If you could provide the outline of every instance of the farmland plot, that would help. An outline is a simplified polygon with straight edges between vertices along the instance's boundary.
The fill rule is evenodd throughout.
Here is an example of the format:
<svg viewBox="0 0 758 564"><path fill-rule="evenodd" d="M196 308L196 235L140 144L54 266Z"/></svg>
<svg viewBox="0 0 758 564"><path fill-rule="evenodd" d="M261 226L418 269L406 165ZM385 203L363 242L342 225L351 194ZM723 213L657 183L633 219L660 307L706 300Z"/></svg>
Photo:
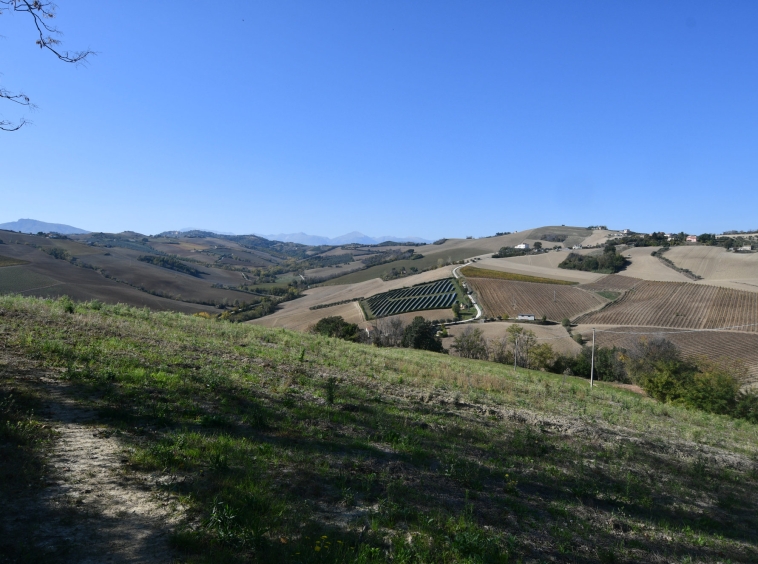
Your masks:
<svg viewBox="0 0 758 564"><path fill-rule="evenodd" d="M739 253L729 252L725 249L720 247L694 246L678 246L668 251L665 256L674 262L677 267L688 269L706 280L730 280L755 279L758 275L758 253Z"/></svg>
<svg viewBox="0 0 758 564"><path fill-rule="evenodd" d="M34 272L22 266L14 266L0 269L0 294L9 293L19 293L51 286L59 283L58 281L46 275Z"/></svg>
<svg viewBox="0 0 758 564"><path fill-rule="evenodd" d="M577 319L577 324L651 326L690 329L710 329L742 326L758 323L758 294L754 293L726 288L688 283L656 282L644 281L629 291L615 303L600 311L586 314ZM758 326L741 327L740 331L757 332Z"/></svg>
<svg viewBox="0 0 758 564"><path fill-rule="evenodd" d="M13 266L28 264L28 262L26 261L0 255L0 267Z"/></svg>
<svg viewBox="0 0 758 564"><path fill-rule="evenodd" d="M559 321L565 318L572 318L588 311L601 307L609 301L590 292L573 287L561 285L490 279L471 278L466 281L477 294L487 317L504 316L515 317L521 313L534 314L538 319L544 315L551 320Z"/></svg>
<svg viewBox="0 0 758 564"><path fill-rule="evenodd" d="M610 274L595 282L581 285L580 287L586 290L595 291L602 291L606 290L611 291L625 291L632 288L642 281L641 279L615 274Z"/></svg>
<svg viewBox="0 0 758 564"><path fill-rule="evenodd" d="M596 332L596 346L609 347L614 346L630 349L642 338L650 339L663 338L672 342L679 348L685 358L691 357L704 356L716 362L722 360L728 362L735 361L743 363L747 370L747 377L741 384L746 385L758 383L758 335L748 333L729 331L699 332L673 332L668 328L662 328L662 332L658 334L636 335L631 333L651 333L655 328L635 326L637 327L622 326L624 327L608 327L603 329L619 333ZM591 339L591 329L589 324L576 329L587 337Z"/></svg>
<svg viewBox="0 0 758 564"><path fill-rule="evenodd" d="M407 288L402 288L374 296L364 302L373 317L382 317L415 311L437 309L446 309L451 307L457 299L457 292L453 283L449 278L435 282Z"/></svg>

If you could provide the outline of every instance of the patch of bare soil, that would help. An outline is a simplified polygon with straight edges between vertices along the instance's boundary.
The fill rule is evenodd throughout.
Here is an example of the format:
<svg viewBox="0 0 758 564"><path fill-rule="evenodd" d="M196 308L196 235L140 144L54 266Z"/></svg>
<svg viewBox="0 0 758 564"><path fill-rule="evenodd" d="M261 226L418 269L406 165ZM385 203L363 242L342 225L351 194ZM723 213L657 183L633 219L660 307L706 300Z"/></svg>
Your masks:
<svg viewBox="0 0 758 564"><path fill-rule="evenodd" d="M604 384L614 387L627 390L638 394L643 396L647 396L647 394L640 386L632 384L626 384L615 382L604 382Z"/></svg>
<svg viewBox="0 0 758 564"><path fill-rule="evenodd" d="M26 372L24 379L35 378L47 399L45 411L40 415L58 435L46 457L49 470L44 488L20 492L10 507L5 509L6 533L24 535L34 547L29 549L34 559L41 557L51 561L75 561L81 563L164 563L176 561L167 539L170 532L182 516L182 507L174 500L158 491L158 477L130 471L126 465L125 448L113 431L96 422L95 413L81 407L73 400L67 383L52 375L36 375Z"/></svg>

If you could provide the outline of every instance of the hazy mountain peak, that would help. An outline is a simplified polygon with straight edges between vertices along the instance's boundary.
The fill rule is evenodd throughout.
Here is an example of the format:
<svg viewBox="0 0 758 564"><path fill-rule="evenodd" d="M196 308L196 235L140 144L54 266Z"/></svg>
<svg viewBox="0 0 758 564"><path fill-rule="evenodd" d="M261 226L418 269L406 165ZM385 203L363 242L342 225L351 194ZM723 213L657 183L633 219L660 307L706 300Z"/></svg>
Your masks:
<svg viewBox="0 0 758 564"><path fill-rule="evenodd" d="M53 232L61 234L84 234L89 233L89 231L68 225L63 224L49 223L33 219L20 219L16 221L0 224L0 229L15 231L26 233L33 233L44 232L46 233Z"/></svg>

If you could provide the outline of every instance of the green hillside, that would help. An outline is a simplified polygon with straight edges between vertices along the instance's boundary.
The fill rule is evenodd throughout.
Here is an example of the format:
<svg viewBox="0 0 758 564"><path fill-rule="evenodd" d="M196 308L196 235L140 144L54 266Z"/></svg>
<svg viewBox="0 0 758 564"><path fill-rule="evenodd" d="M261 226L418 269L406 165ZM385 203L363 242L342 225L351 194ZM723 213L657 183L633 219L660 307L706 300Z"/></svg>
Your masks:
<svg viewBox="0 0 758 564"><path fill-rule="evenodd" d="M35 502L14 502L19 491L43 501L49 482L46 456L58 439L40 406L51 401L91 409L98 429L123 444L122 475L150 473L161 500L176 510L180 524L169 537L177 559L190 562L651 562L758 562L758 425L659 403L628 391L601 384L591 390L586 380L509 368L503 365L403 349L382 349L311 335L126 307L0 296L0 503L1 552L31 561L76 561L84 547L72 546L58 553L43 539L59 520L76 523L87 510L87 503L73 504L64 512L41 514ZM37 525L21 532L14 525L32 514Z"/></svg>

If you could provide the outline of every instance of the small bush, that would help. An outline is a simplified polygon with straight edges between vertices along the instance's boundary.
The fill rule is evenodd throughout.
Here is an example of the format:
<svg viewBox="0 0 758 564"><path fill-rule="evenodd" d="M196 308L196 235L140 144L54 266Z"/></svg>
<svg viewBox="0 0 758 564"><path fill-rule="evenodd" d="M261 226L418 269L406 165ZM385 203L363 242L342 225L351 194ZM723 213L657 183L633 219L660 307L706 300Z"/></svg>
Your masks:
<svg viewBox="0 0 758 564"><path fill-rule="evenodd" d="M754 392L741 392L736 399L736 405L734 411L734 416L741 419L744 419L752 423L758 424L758 393Z"/></svg>
<svg viewBox="0 0 758 564"><path fill-rule="evenodd" d="M75 310L75 306L73 301L69 297L64 295L57 300L64 312L72 314Z"/></svg>
<svg viewBox="0 0 758 564"><path fill-rule="evenodd" d="M331 316L320 320L311 328L311 332L323 335L342 339L355 342L359 340L359 328L357 324L348 323L340 316Z"/></svg>

